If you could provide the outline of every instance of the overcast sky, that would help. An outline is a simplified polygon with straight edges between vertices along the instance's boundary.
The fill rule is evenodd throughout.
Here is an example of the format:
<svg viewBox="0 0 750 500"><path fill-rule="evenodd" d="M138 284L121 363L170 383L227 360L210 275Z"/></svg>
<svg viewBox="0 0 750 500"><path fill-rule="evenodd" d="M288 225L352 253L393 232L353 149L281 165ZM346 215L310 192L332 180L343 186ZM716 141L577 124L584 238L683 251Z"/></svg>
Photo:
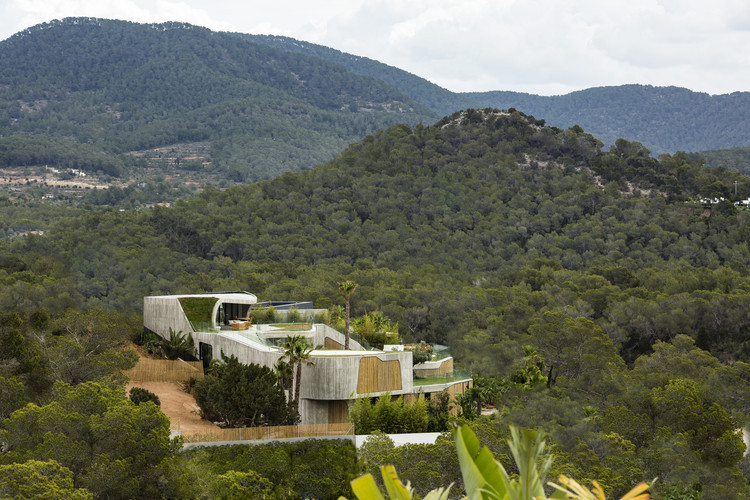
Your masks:
<svg viewBox="0 0 750 500"><path fill-rule="evenodd" d="M245 0L0 0L0 41L32 25L75 15L146 22L183 21L217 30L289 36L384 62L415 74L452 91L511 90L546 95L562 94L590 87L634 83L662 86L672 85L715 94L750 91L750 2L746 0L405 0Z"/></svg>

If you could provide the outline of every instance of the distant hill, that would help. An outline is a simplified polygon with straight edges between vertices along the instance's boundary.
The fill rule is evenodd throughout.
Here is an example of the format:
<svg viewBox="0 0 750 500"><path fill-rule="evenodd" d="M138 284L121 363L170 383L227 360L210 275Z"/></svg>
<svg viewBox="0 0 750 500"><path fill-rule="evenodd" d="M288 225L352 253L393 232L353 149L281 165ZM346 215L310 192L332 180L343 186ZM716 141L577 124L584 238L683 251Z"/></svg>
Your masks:
<svg viewBox="0 0 750 500"><path fill-rule="evenodd" d="M543 118L552 126L567 127L577 124L607 144L613 144L617 138L639 141L655 153L717 149L750 145L750 92L740 92L714 96L676 87L657 87L642 85L625 85L621 86L592 88L561 96L547 97L511 92L492 92L467 94L485 105L505 109L514 107L538 118Z"/></svg>
<svg viewBox="0 0 750 500"><path fill-rule="evenodd" d="M244 38L288 51L312 55L344 65L352 72L373 77L386 82L442 116L462 109L491 107L501 109L514 108L544 120L551 125L566 128L577 124L610 146L619 138L639 141L654 153L716 149L750 145L750 93L744 92L713 96L676 87L656 87L644 85L629 85L592 88L564 95L548 97L518 92L502 91L467 93L453 93L417 76L370 59L345 53L326 47L279 36L239 35Z"/></svg>
<svg viewBox="0 0 750 500"><path fill-rule="evenodd" d="M712 96L683 89L633 85L589 89L562 96L546 97L514 92L454 93L395 67L321 46L282 37L221 33L182 23L145 24L89 18L72 18L31 27L0 43L0 168L16 167L15 178L26 179L29 167L40 183L46 178L47 166L71 177L73 170L99 174L105 183L117 178L140 183L153 179L174 183L184 195L184 186L227 185L276 177L283 172L308 169L330 159L352 142L394 124L430 123L457 110L491 108L519 110L560 128L579 125L609 146L621 138L640 142L653 153L712 150L750 145L750 93ZM156 201L165 188L154 184L140 203ZM98 194L89 201L106 204L111 197ZM39 197L58 194L39 191Z"/></svg>
<svg viewBox="0 0 750 500"><path fill-rule="evenodd" d="M194 170L208 169L235 182L273 177L285 171L308 168L331 158L348 144L377 129L396 123L414 124L437 116L385 82L348 71L345 67L318 58L283 51L232 36L181 23L146 24L86 18L78 18L42 24L17 34L0 44L0 165L63 164L119 176L134 162L122 153L207 140L206 162L193 165Z"/></svg>
<svg viewBox="0 0 750 500"><path fill-rule="evenodd" d="M736 185L738 199L750 197L750 178L723 169L708 169L682 155L651 158L639 144L620 140L611 151L601 151L601 143L578 127L562 130L518 112L474 111L458 112L430 126L393 125L347 147L335 159L306 171L285 174L268 181L221 190L210 189L172 206L139 211L88 211L52 222L43 237L0 241L6 252L5 272L29 281L28 269L57 274L70 294L82 303L102 305L118 310L137 310L144 295L248 288L260 296L310 300L323 308L340 296L336 283L349 277L360 284L354 306L357 313L380 311L399 323L403 335L455 346L477 328L480 349L463 350L464 359L478 355L477 367L497 362L488 346L508 334L524 346L526 328L550 309L585 315L614 336L628 360L649 351L653 341L688 332L719 355L750 361L747 314L750 259L746 244L750 213L727 202L716 206L712 217L705 219L703 206L690 198L728 196ZM18 300L13 288L0 290L0 305ZM741 301L729 305L719 295L735 288ZM717 321L742 323L738 327L716 329ZM0 205L0 215L11 212Z"/></svg>
<svg viewBox="0 0 750 500"><path fill-rule="evenodd" d="M343 65L351 72L372 77L387 83L441 116L449 115L456 111L469 108L486 107L484 101L475 99L466 94L455 93L438 86L425 79L395 67L387 65L371 59L342 52L335 49L283 36L239 34L235 34L247 40L292 52L314 56Z"/></svg>
<svg viewBox="0 0 750 500"><path fill-rule="evenodd" d="M691 153L690 156L696 158L702 158L709 165L713 167L724 167L731 170L737 171L745 175L750 175L750 146L744 147L716 150L702 151L695 153Z"/></svg>

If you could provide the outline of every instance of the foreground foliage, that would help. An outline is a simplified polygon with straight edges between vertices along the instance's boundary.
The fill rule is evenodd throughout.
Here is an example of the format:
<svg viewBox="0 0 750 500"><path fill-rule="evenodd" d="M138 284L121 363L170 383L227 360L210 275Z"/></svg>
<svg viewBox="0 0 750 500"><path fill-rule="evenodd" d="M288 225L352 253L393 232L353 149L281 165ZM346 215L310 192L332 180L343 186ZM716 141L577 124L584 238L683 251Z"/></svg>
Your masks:
<svg viewBox="0 0 750 500"><path fill-rule="evenodd" d="M544 455L545 442L543 434L527 429L510 428L511 437L508 444L519 474L512 478L501 463L497 461L487 447L481 447L476 436L468 426L462 426L455 431L455 446L468 499L529 500L543 500L547 498L544 486L545 478L552 464L553 457ZM604 492L595 480L591 491L568 477L560 475L559 484L549 483L555 490L549 498L556 499L605 500ZM381 470L383 482L391 500L407 500L413 497L414 491L408 483L405 487L400 481L393 466L382 466ZM351 482L354 492L360 500L383 499L372 474L367 474ZM623 496L621 500L646 500L651 497L645 493L649 487L643 482ZM444 488L434 489L425 495L425 500L448 499L452 484Z"/></svg>
<svg viewBox="0 0 750 500"><path fill-rule="evenodd" d="M164 479L170 477L169 463L181 443L170 439L169 420L152 402L137 405L127 400L123 388L103 382L86 382L74 387L60 383L56 384L53 402L42 406L30 404L16 411L1 424L0 439L4 444L5 451L0 454L0 464L25 464L31 460L52 461L60 465L63 479L69 473L75 488L84 488L98 497L129 498L139 495L158 497L167 494Z"/></svg>
<svg viewBox="0 0 750 500"><path fill-rule="evenodd" d="M349 440L305 440L299 442L198 448L185 451L176 460L183 473L180 480L188 497L195 498L336 498L341 495L351 496L350 482L358 473L356 449Z"/></svg>

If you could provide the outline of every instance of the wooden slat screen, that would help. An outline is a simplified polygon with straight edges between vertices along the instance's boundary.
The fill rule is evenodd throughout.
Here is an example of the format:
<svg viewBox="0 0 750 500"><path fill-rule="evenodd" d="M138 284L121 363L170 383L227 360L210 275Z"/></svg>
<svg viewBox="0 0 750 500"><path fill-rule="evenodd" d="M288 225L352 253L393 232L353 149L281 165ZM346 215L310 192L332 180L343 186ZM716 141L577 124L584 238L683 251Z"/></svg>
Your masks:
<svg viewBox="0 0 750 500"><path fill-rule="evenodd" d="M293 438L306 438L330 436L343 436L354 435L354 426L349 423L337 423L333 424L320 424L262 427L233 428L213 429L209 431L187 432L182 433L184 443L195 443L233 441L246 441Z"/></svg>
<svg viewBox="0 0 750 500"><path fill-rule="evenodd" d="M349 407L347 401L329 401L328 412L328 424L334 424L345 423L349 421Z"/></svg>
<svg viewBox="0 0 750 500"><path fill-rule="evenodd" d="M344 346L340 343L334 340L329 337L325 337L324 342L324 347L325 349L334 350L343 350Z"/></svg>
<svg viewBox="0 0 750 500"><path fill-rule="evenodd" d="M360 361L357 389L358 394L362 394L400 390L402 387L400 362L398 360L382 361L374 356L362 357Z"/></svg>

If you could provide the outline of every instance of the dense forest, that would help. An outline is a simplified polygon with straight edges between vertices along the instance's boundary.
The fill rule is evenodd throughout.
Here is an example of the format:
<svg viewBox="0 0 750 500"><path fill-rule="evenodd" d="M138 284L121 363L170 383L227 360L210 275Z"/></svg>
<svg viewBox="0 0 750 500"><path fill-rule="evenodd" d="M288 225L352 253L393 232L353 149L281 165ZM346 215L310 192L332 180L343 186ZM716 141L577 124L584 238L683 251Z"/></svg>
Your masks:
<svg viewBox="0 0 750 500"><path fill-rule="evenodd" d="M174 464L190 456L175 456L160 419L126 402L118 391L99 378L133 362L128 356L107 356L137 330L143 295L248 289L263 299L311 300L320 308L344 303L336 283L351 279L360 285L351 303L355 316L377 311L398 324L402 338L450 345L457 363L482 380L516 380L490 397L500 410L495 420L474 422L501 461L508 422L547 429L557 458L556 470L580 479L598 479L610 493L623 493L638 481L659 476L657 498L747 498L750 469L738 430L750 416L750 298L750 213L731 202L750 196L750 179L723 168L708 168L684 154L653 156L641 143L619 140L609 149L579 126L561 130L515 110L472 109L450 115L431 126L394 125L351 145L331 161L305 171L222 191L213 188L170 206L137 211L90 207L61 210L36 206L46 233L0 240L0 304L7 313L0 327L3 431L14 452L0 454L1 464L23 463L33 457L70 464L75 486L114 496L102 474L133 477L117 466L130 460L142 470L131 482L168 496L215 459L204 453L176 479ZM100 433L105 419L118 422L147 419L154 433L149 460L132 457ZM78 434L32 435L62 413L69 425L84 418L90 432L80 441L94 461L74 463L57 451ZM404 478L443 478L430 467L454 467L441 462L413 458L403 461ZM0 212L10 226L26 213L17 202L5 201ZM370 466L385 456L396 462L400 452L384 443L370 452ZM98 407L80 407L87 391L98 391ZM709 207L696 200L702 197L725 198ZM429 458L436 448L410 450ZM93 331L110 332L102 344ZM350 478L357 465L336 476ZM330 484L331 495L347 490ZM539 376L525 377L532 368Z"/></svg>
<svg viewBox="0 0 750 500"><path fill-rule="evenodd" d="M149 25L97 19L68 19L35 26L0 43L0 148L0 166L76 163L79 168L112 176L123 176L137 161L124 153L179 143L210 141L211 169L235 181L271 178L286 170L308 168L329 159L349 143L378 128L401 122L414 124L425 119L433 120L435 115L382 81L352 73L340 65L275 49L191 25L176 23Z"/></svg>
<svg viewBox="0 0 750 500"><path fill-rule="evenodd" d="M690 156L694 158L700 158L704 159L707 165L718 167L724 167L741 173L745 175L750 174L750 147L739 147L733 148L707 151L703 151L696 153L691 153Z"/></svg>
<svg viewBox="0 0 750 500"><path fill-rule="evenodd" d="M695 151L744 146L750 144L750 137L747 132L750 118L747 111L750 100L750 93L744 92L713 96L676 87L655 87L643 85L629 85L592 88L557 96L542 96L518 92L502 91L454 93L440 87L418 76L367 58L341 52L334 49L282 36L237 34L240 37L292 52L311 55L343 65L352 72L380 79L442 116L450 114L460 109L492 107L503 109L516 108L528 114L543 117L549 124L565 128L578 124L607 145L612 145L619 137L639 141L655 153L671 153L679 151Z"/></svg>
<svg viewBox="0 0 750 500"><path fill-rule="evenodd" d="M125 208L172 201L210 184L218 187L273 178L285 172L304 170L334 158L344 147L379 129L399 123L426 125L460 109L489 107L520 110L564 129L578 124L609 147L620 138L639 141L654 154L747 146L747 92L715 97L682 89L632 85L589 89L562 96L545 97L513 92L453 93L412 74L369 59L283 37L222 33L182 23L144 24L89 18L71 18L34 26L0 42L0 168L15 170L16 182L6 181L34 200L53 195L59 202L115 206ZM77 170L96 177L104 187L117 187L117 193L89 195L84 187L67 191L51 185L48 180L69 178ZM744 162L730 161L724 166L744 169Z"/></svg>

